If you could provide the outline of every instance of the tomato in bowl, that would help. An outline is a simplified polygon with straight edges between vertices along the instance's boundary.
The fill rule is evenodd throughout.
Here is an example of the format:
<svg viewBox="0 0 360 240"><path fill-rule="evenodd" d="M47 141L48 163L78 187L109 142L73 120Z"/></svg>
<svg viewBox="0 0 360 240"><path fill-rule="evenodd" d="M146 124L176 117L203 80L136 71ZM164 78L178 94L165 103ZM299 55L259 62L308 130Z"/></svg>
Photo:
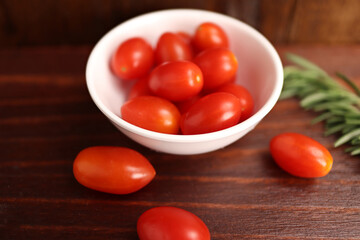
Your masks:
<svg viewBox="0 0 360 240"><path fill-rule="evenodd" d="M93 100L100 110L116 128L135 141L149 148L166 153L186 155L203 153L213 151L224 147L236 141L252 130L271 110L279 98L283 82L283 70L280 58L271 43L257 31L248 25L236 19L220 14L208 11L187 9L176 9L153 12L136 17L120 24L109 32L96 44L89 57L86 68L86 80L88 89ZM120 109L128 99L129 92L135 82L129 81L118 81L118 78L109 67L114 53L118 49L119 44L131 38L140 37L144 39L155 49L159 37L166 32L175 32L194 33L200 24L212 21L222 28L228 37L228 47L236 56L238 65L234 83L245 87L253 97L254 103L252 115L245 120L235 125L221 130L205 133L197 133L189 135L162 133L145 129L125 121L122 117Z"/></svg>

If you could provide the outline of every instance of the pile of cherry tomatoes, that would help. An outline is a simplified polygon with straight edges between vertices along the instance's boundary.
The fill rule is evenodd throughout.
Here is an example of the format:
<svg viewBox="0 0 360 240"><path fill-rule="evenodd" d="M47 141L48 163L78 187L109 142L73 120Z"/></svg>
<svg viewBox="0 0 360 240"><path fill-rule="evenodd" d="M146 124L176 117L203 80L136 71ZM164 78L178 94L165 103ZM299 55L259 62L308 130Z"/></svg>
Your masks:
<svg viewBox="0 0 360 240"><path fill-rule="evenodd" d="M165 32L160 36L154 49L145 39L138 37L131 38L121 43L112 57L110 66L114 74L122 81L136 81L128 95L128 99L121 108L121 116L125 121L148 130L171 134L199 134L217 131L233 126L246 119L252 115L254 103L251 95L247 89L240 85L234 83L238 66L237 58L229 48L229 40L223 29L214 23L206 22L199 25L193 36L183 32Z"/></svg>
<svg viewBox="0 0 360 240"><path fill-rule="evenodd" d="M165 33L159 38L155 50L142 38L131 38L121 44L111 60L111 69L123 81L138 79L128 95L128 100L121 108L121 114L123 119L142 128L163 133L176 134L198 134L216 131L233 126L251 116L253 109L253 101L251 95L244 87L233 83L238 65L236 58L230 50L227 36L220 27L212 23L203 23L197 29L193 37L183 33ZM77 156L73 165L73 173L78 182L87 187L99 191L115 194L128 194L139 190L151 182L157 173L149 161L141 154L131 149L122 147L98 146L84 149ZM312 178L325 176L331 170L333 161L332 157L326 148L311 138L298 133L285 133L275 136L270 143L270 152L276 163L284 170L297 177ZM137 224L138 237L142 240L210 240L210 233L206 225L199 217L183 209L165 206L149 209L139 217Z"/></svg>

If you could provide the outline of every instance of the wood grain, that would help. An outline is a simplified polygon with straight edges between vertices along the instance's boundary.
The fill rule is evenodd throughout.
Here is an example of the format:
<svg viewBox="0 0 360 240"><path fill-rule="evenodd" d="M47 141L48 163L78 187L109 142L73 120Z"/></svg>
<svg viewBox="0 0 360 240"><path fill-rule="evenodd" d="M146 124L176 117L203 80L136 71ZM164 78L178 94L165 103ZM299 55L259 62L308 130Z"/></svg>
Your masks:
<svg viewBox="0 0 360 240"><path fill-rule="evenodd" d="M202 9L222 13L243 21L259 30L272 42L276 44L297 43L332 43L352 44L360 42L360 14L360 1L356 0L251 0L200 0L196 1L186 0L179 1L173 0L162 1L150 0L124 0L120 1L116 0L98 1L81 0L73 1L69 0L53 1L31 0L24 1L18 0L1 0L0 5L0 48L13 46L72 45L94 44L109 30L124 21L141 14L164 9L185 8Z"/></svg>
<svg viewBox="0 0 360 240"><path fill-rule="evenodd" d="M360 38L360 27L359 23L360 19L359 13L360 9L360 1L348 0L343 1L333 0L322 0L316 1L307 0L303 1L297 1L295 7L289 38L289 42L294 43L311 43L317 41L317 42L338 43L352 43L359 42Z"/></svg>
<svg viewBox="0 0 360 240"><path fill-rule="evenodd" d="M176 206L190 211L202 218L209 228L213 239L296 239L360 239L360 162L358 157L351 157L343 152L344 148L332 148L335 137L323 137L323 124L311 125L310 120L317 114L302 110L295 99L279 101L267 117L250 133L238 141L223 149L210 153L188 156L179 156L154 152L130 140L114 128L94 105L87 91L85 83L84 68L91 47L65 47L57 48L41 47L0 51L0 85L0 239L137 239L136 222L141 213L154 206ZM152 162L157 172L156 178L145 188L133 194L121 196L111 195L90 190L77 183L72 174L72 162L78 152L87 146L108 145L132 147L143 154ZM323 178L311 180L292 177L276 166L269 153L268 146L271 137L285 131L294 131L303 133L319 141L329 149L335 160L331 173ZM285 52L293 52L313 60L330 72L342 71L360 84L360 71L358 67L360 46L278 46L277 49L286 65Z"/></svg>

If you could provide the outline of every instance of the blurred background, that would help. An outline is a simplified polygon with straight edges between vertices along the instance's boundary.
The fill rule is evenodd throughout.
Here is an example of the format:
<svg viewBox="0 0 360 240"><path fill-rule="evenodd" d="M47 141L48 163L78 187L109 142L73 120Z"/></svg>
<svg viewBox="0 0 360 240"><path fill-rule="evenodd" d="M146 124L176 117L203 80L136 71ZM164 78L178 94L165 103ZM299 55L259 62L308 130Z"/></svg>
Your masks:
<svg viewBox="0 0 360 240"><path fill-rule="evenodd" d="M165 0L161 1L153 0L65 0L0 0L0 48L32 46L83 45L95 44L107 31L122 22L137 15L157 10L175 8L190 8L210 10L232 16L245 22L259 30L274 44L355 44L360 43L360 0L195 0Z"/></svg>

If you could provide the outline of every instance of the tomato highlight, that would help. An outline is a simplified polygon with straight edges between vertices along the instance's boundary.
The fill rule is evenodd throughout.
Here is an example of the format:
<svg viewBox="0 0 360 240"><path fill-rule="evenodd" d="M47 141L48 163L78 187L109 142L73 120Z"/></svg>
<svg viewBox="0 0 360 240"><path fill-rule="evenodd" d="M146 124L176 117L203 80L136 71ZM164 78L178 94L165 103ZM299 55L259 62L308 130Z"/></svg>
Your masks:
<svg viewBox="0 0 360 240"><path fill-rule="evenodd" d="M200 134L218 131L235 125L239 122L241 115L241 104L239 99L233 95L228 93L222 92L218 92L207 95L194 103L186 113L182 115L181 120L181 129L182 133L187 135L192 134Z"/></svg>
<svg viewBox="0 0 360 240"><path fill-rule="evenodd" d="M197 50L199 52L200 52L207 49L220 47L227 48L229 47L229 41L227 36L225 32L221 27L214 23L210 22L205 22L198 26L198 27L193 38L193 44Z"/></svg>
<svg viewBox="0 0 360 240"><path fill-rule="evenodd" d="M293 175L298 177L311 178L323 177L329 173L333 164L333 159L330 153L323 145L311 138L301 134L295 133L282 133L273 138L270 143L270 151L273 158L280 168Z"/></svg>
<svg viewBox="0 0 360 240"><path fill-rule="evenodd" d="M149 80L149 87L152 92L156 95L171 101L177 102L186 100L200 93L203 87L203 76L201 71L199 67L193 63L188 61L174 61L165 63L157 67L151 72Z"/></svg>
<svg viewBox="0 0 360 240"><path fill-rule="evenodd" d="M220 92L225 92L230 93L234 95L239 98L240 101L242 106L241 115L240 121L243 121L247 119L252 116L253 111L254 107L254 101L252 96L248 90L244 87L240 85L233 83L229 83L220 87L217 91Z"/></svg>
<svg viewBox="0 0 360 240"><path fill-rule="evenodd" d="M127 194L135 192L139 190L145 186L154 178L156 173L153 167L145 157L139 153L131 149L122 147L97 146L95 147L90 147L83 150L78 154L73 163L73 173L77 181L84 186L91 189L112 194Z"/></svg>
<svg viewBox="0 0 360 240"><path fill-rule="evenodd" d="M119 46L114 54L111 59L111 68L118 77L123 80L131 80L143 77L148 74L154 63L154 52L151 46L142 38L137 37L129 39L124 42Z"/></svg>
<svg viewBox="0 0 360 240"><path fill-rule="evenodd" d="M171 61L190 60L193 58L193 54L190 45L188 45L184 39L184 37L174 33L167 32L163 34L162 34L159 39L155 50L155 55L156 63L159 64Z"/></svg>
<svg viewBox="0 0 360 240"><path fill-rule="evenodd" d="M203 74L204 80L204 90L213 90L217 88L226 83L231 82L236 74L238 66L237 60L234 54L230 50L223 48L216 48L212 49L206 50L197 55L194 60L194 63L199 66Z"/></svg>
<svg viewBox="0 0 360 240"><path fill-rule="evenodd" d="M161 133L176 134L179 132L180 115L179 111L174 104L169 101L165 99L154 96L140 96L126 102L121 108L121 115L124 120L132 124L145 129Z"/></svg>
<svg viewBox="0 0 360 240"><path fill-rule="evenodd" d="M137 232L140 240L210 240L210 233L207 227L203 221L198 217L192 213L182 209L174 207L155 207L144 212L139 218L137 224Z"/></svg>

